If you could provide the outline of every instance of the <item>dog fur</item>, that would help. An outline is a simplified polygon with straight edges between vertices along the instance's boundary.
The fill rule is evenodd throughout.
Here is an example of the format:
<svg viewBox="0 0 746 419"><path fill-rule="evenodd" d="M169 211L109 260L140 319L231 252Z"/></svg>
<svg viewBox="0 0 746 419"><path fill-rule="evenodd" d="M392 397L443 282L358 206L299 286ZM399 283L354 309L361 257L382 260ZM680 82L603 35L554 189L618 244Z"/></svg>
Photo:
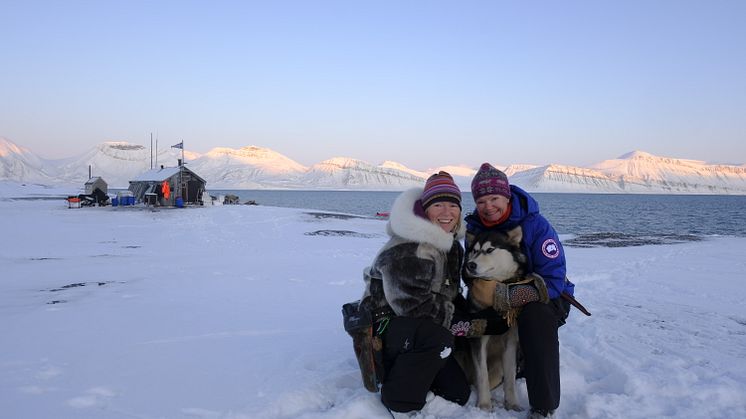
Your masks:
<svg viewBox="0 0 746 419"><path fill-rule="evenodd" d="M526 267L526 256L521 252L520 243L522 236L522 229L518 227L506 233L491 231L485 232L473 237L467 250L464 273L465 281L468 285L467 299L476 311L493 306L495 295L495 281L510 283L523 279ZM495 388L502 382L504 394L504 409L522 411L518 402L516 387L517 352L519 344L517 323L504 334L492 336L488 335L479 338L469 339L470 355L473 371L466 367L467 375L475 386L478 394L477 404L482 410L492 410L491 390Z"/></svg>

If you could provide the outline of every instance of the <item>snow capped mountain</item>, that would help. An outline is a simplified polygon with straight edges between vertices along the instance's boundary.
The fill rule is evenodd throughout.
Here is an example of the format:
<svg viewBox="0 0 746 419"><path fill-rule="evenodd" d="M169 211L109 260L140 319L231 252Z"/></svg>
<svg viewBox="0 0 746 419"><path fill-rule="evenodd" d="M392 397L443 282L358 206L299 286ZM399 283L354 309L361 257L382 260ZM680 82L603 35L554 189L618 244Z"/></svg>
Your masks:
<svg viewBox="0 0 746 419"><path fill-rule="evenodd" d="M713 165L700 161L655 156L641 151L634 151L615 159L603 161L586 168L557 165L551 165L516 171L508 176L511 182L527 190L537 192L585 192L608 193L665 193L688 194L746 194L746 170L743 166Z"/></svg>
<svg viewBox="0 0 746 419"><path fill-rule="evenodd" d="M253 146L248 146L237 150L223 147L215 148L204 155L189 163L189 167L208 181L209 187L226 189L237 188L244 188L249 189L299 187L297 179L309 170L304 166L285 156L270 149Z"/></svg>
<svg viewBox="0 0 746 419"><path fill-rule="evenodd" d="M534 169L540 166L536 165L520 164L512 164L502 169L498 166L494 166L504 171L510 179L514 174L525 171Z"/></svg>
<svg viewBox="0 0 746 419"><path fill-rule="evenodd" d="M424 171L415 170L393 161L387 161L377 166L357 159L338 157L307 167L271 149L253 146L236 149L217 147L202 156L185 150L186 165L207 181L208 189L344 189L367 190L401 190L414 186L422 186L425 179L441 170L451 173L462 191L467 192L476 169L464 166L445 166ZM511 182L531 192L635 193L720 194L746 194L746 165L710 164L702 161L655 156L641 151L633 151L616 159L606 160L586 168L554 164L544 166L524 165L495 166L506 172ZM76 157L59 160L46 160L0 136L0 180L57 185L63 184L82 185L88 177L88 167L92 166L92 174L104 178L111 187L128 187L128 182L151 167L151 150L145 146L123 142L105 142ZM152 164L174 167L181 156L181 150L169 148L159 151Z"/></svg>
<svg viewBox="0 0 746 419"><path fill-rule="evenodd" d="M454 177L461 177L472 178L477 171L477 169L470 167L462 165L446 165L448 166L443 166L432 169L428 169L426 172L430 175L442 171L446 171Z"/></svg>
<svg viewBox="0 0 746 419"><path fill-rule="evenodd" d="M409 172L389 167L375 166L359 160L341 157L336 157L312 166L306 174L301 178L301 182L308 187L313 187L329 189L360 189L383 190L400 190L415 186L421 186L424 179Z"/></svg>
<svg viewBox="0 0 746 419"><path fill-rule="evenodd" d="M379 167L384 168L397 170L403 172L408 173L416 177L418 177L424 180L429 176L428 171L424 172L411 169L397 162L387 160L382 163Z"/></svg>
<svg viewBox="0 0 746 419"><path fill-rule="evenodd" d="M623 190L631 192L729 194L746 194L746 169L742 166L720 165L713 165L702 161L670 158L656 156L640 151L634 151L616 159L604 161L591 166L617 181Z"/></svg>
<svg viewBox="0 0 746 419"><path fill-rule="evenodd" d="M28 149L19 146L3 137L0 137L0 180L13 180L21 182L29 182L50 183L54 180L48 174L44 172L44 161Z"/></svg>
<svg viewBox="0 0 746 419"><path fill-rule="evenodd" d="M458 187L464 192L470 191L470 185L473 177L477 170L474 168L462 165L448 165L439 167L427 169L425 178L441 171L447 171L453 178Z"/></svg>
<svg viewBox="0 0 746 419"><path fill-rule="evenodd" d="M49 170L60 182L76 184L83 184L88 178L88 170L91 165L92 176L101 176L111 187L125 187L129 186L129 181L150 168L151 160L150 149L144 146L125 142L110 141L102 143L75 157L49 162ZM171 148L158 150L157 157L153 155L153 165L176 166L181 156L181 150Z"/></svg>
<svg viewBox="0 0 746 419"><path fill-rule="evenodd" d="M538 167L528 168L508 175L511 183L533 192L569 192L592 193L624 193L624 189L610 177L597 170L561 165L549 165Z"/></svg>
<svg viewBox="0 0 746 419"><path fill-rule="evenodd" d="M287 157L270 149L254 146L246 146L237 150L228 148L221 147L215 148L201 157L220 162L220 163L239 164L253 165L270 175L274 176L290 172L297 173L301 173L307 171L306 167Z"/></svg>

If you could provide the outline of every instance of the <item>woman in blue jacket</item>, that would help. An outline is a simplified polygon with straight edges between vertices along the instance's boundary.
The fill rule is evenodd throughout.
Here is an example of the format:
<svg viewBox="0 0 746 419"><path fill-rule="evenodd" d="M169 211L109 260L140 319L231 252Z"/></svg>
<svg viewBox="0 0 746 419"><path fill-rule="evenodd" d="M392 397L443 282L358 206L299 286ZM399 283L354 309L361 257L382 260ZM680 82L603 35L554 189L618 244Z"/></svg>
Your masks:
<svg viewBox="0 0 746 419"><path fill-rule="evenodd" d="M562 245L554 228L540 213L538 203L525 191L514 185L510 185L506 174L485 162L473 178L471 186L477 209L465 218L467 224L466 245L468 250L475 236L486 230L508 231L521 227L523 236L521 246L528 259L529 272L539 275L544 281L537 286L521 285L513 287L498 285L495 300L495 310L507 307L522 307L518 320L520 343L524 358L523 374L526 380L531 412L529 418L550 417L559 405L560 397L559 354L558 329L564 323L569 311L570 304L561 295L573 295L574 285L567 280L565 257ZM549 302L545 303L547 293Z"/></svg>

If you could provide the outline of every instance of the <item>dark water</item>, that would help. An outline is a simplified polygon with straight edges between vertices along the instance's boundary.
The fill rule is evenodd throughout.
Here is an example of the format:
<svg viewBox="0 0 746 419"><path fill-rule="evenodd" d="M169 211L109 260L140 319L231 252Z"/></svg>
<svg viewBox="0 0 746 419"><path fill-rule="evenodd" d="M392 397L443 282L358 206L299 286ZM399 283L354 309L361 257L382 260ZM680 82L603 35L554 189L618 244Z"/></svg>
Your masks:
<svg viewBox="0 0 746 419"><path fill-rule="evenodd" d="M560 235L572 236L563 242L571 246L628 246L646 244L660 244L699 240L707 236L720 235L746 237L746 196L662 195L576 194L554 193L536 193L532 194L539 202L542 214L550 221ZM230 193L240 196L241 202L253 200L261 205L303 208L346 213L373 217L377 212L389 210L399 192L234 190L230 191L212 191L212 195ZM464 193L464 212L474 211L474 204L470 193Z"/></svg>
<svg viewBox="0 0 746 419"><path fill-rule="evenodd" d="M535 194L545 217L550 220L559 234L574 234L576 238L569 240L567 244L581 246L586 243L613 247L646 244L662 244L676 242L698 240L706 236L719 235L746 237L746 196L661 195Z"/></svg>

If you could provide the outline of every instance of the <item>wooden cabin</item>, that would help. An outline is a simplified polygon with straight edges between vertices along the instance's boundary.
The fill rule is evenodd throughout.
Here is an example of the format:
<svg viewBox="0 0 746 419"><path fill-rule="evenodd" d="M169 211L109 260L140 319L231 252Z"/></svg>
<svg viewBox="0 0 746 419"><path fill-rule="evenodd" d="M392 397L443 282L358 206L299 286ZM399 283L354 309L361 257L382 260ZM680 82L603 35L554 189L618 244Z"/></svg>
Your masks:
<svg viewBox="0 0 746 419"><path fill-rule="evenodd" d="M108 195L108 184L100 177L91 177L84 183L84 193L77 196L69 196L67 199L70 207L93 206L97 205L102 206L108 205L109 198Z"/></svg>
<svg viewBox="0 0 746 419"><path fill-rule="evenodd" d="M100 177L92 177L84 184L85 194L88 195L92 195L96 194L96 189L100 190L104 194L108 194L108 186L106 182Z"/></svg>
<svg viewBox="0 0 746 419"><path fill-rule="evenodd" d="M134 194L136 202L143 203L148 205L163 206L203 205L202 198L207 182L184 165L176 167L164 167L148 170L129 182L129 189Z"/></svg>

